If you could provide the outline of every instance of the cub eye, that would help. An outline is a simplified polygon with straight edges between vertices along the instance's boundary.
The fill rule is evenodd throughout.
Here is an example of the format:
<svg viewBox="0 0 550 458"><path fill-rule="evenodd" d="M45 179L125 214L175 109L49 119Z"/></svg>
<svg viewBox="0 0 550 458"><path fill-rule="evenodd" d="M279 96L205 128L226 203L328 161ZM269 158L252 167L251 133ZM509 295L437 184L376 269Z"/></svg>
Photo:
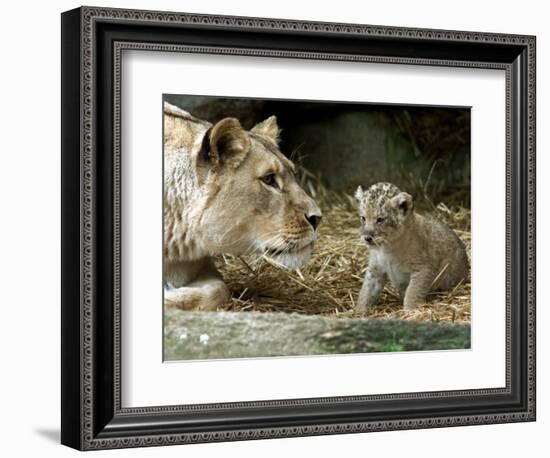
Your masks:
<svg viewBox="0 0 550 458"><path fill-rule="evenodd" d="M385 218L381 217L378 217L376 221L377 224L383 224L385 222Z"/></svg>
<svg viewBox="0 0 550 458"><path fill-rule="evenodd" d="M276 174L272 173L262 177L261 180L267 185L272 187L276 189L279 189L279 186L275 177L275 175Z"/></svg>
<svg viewBox="0 0 550 458"><path fill-rule="evenodd" d="M366 219L364 218L366 217L362 216L360 218L362 223L364 224Z"/></svg>

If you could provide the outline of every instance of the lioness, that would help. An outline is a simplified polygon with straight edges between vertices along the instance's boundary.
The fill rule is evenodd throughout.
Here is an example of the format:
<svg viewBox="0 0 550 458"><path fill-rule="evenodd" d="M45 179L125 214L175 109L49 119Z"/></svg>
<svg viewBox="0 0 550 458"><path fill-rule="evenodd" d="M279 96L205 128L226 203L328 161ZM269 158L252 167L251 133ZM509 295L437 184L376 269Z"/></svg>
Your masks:
<svg viewBox="0 0 550 458"><path fill-rule="evenodd" d="M164 103L164 239L165 301L166 305L187 309L213 310L226 302L231 294L210 257L220 254L242 255L252 253L264 253L288 268L297 268L309 259L316 239L316 230L321 219L321 212L315 202L305 193L296 180L294 164L283 155L278 148L279 128L274 116L263 121L249 131L245 131L236 118L225 118L213 125L197 118L173 105Z"/></svg>

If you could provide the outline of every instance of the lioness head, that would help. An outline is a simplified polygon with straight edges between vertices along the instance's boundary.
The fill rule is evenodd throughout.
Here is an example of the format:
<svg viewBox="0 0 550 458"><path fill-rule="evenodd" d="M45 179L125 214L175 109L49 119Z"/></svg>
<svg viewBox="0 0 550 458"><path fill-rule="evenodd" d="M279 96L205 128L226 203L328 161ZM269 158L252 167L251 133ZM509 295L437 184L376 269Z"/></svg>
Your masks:
<svg viewBox="0 0 550 458"><path fill-rule="evenodd" d="M413 200L411 195L405 192L400 191L396 186L390 183L378 183L371 186L364 191L360 185L356 191L355 196L359 204L359 212L361 223L361 234L368 245L381 246L396 240L401 237L413 212Z"/></svg>
<svg viewBox="0 0 550 458"><path fill-rule="evenodd" d="M202 146L196 156L195 165L199 185L207 200L201 216L201 231L213 254L228 253L238 255L253 253L263 253L289 268L297 268L309 259L316 239L317 228L321 219L321 212L317 205L304 191L296 180L294 164L279 151L279 129L276 118L272 116L248 131L244 130L236 118L226 118L213 125L203 137Z"/></svg>

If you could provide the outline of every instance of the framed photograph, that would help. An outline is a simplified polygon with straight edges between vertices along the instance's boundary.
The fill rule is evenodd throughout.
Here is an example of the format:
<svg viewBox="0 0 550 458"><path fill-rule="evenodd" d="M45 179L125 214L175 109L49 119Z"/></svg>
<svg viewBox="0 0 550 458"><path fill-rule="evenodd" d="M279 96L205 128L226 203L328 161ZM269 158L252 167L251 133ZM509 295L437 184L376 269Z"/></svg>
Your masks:
<svg viewBox="0 0 550 458"><path fill-rule="evenodd" d="M535 418L535 37L527 36L83 7L62 14L62 444L83 450L529 421Z"/></svg>

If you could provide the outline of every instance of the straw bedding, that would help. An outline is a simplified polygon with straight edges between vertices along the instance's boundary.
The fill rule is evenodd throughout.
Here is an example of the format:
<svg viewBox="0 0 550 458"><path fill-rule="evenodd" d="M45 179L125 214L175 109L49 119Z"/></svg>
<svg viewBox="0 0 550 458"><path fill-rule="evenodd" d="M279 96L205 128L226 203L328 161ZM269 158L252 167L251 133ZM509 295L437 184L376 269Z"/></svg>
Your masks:
<svg viewBox="0 0 550 458"><path fill-rule="evenodd" d="M470 323L470 282L458 285L453 291L441 293L431 293L425 306L413 311L404 311L396 291L387 283L378 305L362 313L356 312L354 308L362 282L368 259L368 247L359 237L358 217L354 198L350 195L331 192L311 181L304 180L304 184L323 210L323 221L319 228L319 240L311 259L301 270L289 271L267 258L248 257L220 256L215 260L233 294L231 301L223 309L233 311L288 312L346 317L388 318L421 321L432 321ZM464 242L469 255L471 249L470 210L459 207L448 207L442 203L432 210L435 215L447 222Z"/></svg>

